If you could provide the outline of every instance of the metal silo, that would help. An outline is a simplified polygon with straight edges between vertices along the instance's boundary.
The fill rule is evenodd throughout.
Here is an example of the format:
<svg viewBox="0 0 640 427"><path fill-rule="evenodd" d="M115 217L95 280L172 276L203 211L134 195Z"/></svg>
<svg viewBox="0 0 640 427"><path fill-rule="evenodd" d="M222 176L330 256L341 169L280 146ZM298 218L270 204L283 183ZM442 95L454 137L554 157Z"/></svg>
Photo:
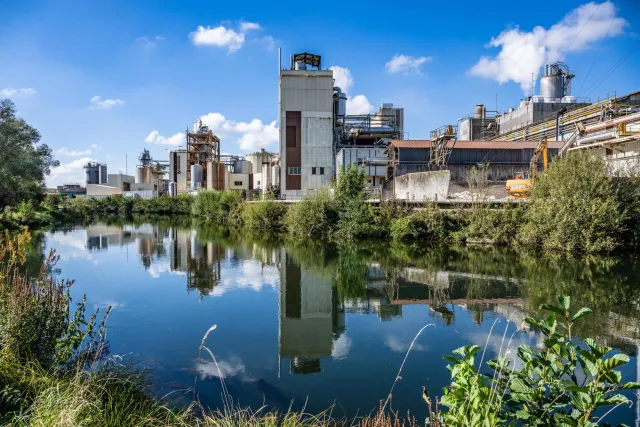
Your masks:
<svg viewBox="0 0 640 427"><path fill-rule="evenodd" d="M202 188L203 180L203 170L201 165L195 164L191 166L191 190L194 191Z"/></svg>
<svg viewBox="0 0 640 427"><path fill-rule="evenodd" d="M252 173L252 163L246 160L235 160L233 164L233 167L234 173L239 174L248 174Z"/></svg>

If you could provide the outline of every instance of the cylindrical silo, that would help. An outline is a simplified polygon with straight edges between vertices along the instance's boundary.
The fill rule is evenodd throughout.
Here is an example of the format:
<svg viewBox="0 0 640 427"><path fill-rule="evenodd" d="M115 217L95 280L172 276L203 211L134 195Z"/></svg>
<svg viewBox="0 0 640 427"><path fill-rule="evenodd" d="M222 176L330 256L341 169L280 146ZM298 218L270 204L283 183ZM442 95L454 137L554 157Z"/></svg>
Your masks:
<svg viewBox="0 0 640 427"><path fill-rule="evenodd" d="M200 189L203 185L203 173L202 166L197 164L193 164L195 165L191 165L191 190L194 191Z"/></svg>
<svg viewBox="0 0 640 427"><path fill-rule="evenodd" d="M233 167L234 173L239 174L251 174L252 172L252 165L249 161L245 160L235 160L233 164Z"/></svg>

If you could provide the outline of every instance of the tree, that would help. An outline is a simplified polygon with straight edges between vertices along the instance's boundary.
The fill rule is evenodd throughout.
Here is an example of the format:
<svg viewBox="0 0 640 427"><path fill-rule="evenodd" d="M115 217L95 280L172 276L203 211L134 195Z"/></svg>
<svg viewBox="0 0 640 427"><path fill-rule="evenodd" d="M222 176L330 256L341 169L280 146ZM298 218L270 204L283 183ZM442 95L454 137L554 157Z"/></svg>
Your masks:
<svg viewBox="0 0 640 427"><path fill-rule="evenodd" d="M16 117L16 111L15 104L9 99L0 100L0 208L16 205L21 202L30 200L39 201L45 196L44 181L45 177L50 173L51 168L59 165L58 161L54 160L52 151L46 144L39 144L40 138L39 132L20 118Z"/></svg>

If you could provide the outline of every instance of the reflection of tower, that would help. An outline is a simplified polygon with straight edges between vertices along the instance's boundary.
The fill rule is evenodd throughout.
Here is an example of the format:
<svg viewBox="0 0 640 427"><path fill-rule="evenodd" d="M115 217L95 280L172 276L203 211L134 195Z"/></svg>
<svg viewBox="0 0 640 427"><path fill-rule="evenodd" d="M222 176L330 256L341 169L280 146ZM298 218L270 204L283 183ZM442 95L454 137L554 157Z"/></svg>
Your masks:
<svg viewBox="0 0 640 427"><path fill-rule="evenodd" d="M320 358L331 357L334 333L338 336L344 329L344 313L338 313L337 304L331 284L331 279L322 277L300 266L283 249L281 253L279 318L280 322L279 337L279 350L280 356L291 360L291 372L295 374L308 374L320 371Z"/></svg>
<svg viewBox="0 0 640 427"><path fill-rule="evenodd" d="M225 255L224 247L218 243L209 241L204 243L199 240L195 231L191 231L190 242L188 249L187 278L187 290L196 289L201 297L209 295L219 283L221 278L221 260Z"/></svg>

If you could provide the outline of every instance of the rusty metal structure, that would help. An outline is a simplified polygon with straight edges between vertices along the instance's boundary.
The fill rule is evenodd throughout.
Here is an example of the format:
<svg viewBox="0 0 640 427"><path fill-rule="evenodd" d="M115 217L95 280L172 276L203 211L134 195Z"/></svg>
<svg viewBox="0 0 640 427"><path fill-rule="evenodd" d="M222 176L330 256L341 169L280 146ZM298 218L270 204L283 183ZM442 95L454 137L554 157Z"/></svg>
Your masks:
<svg viewBox="0 0 640 427"><path fill-rule="evenodd" d="M447 164L449 157L457 139L457 125L444 125L430 132L430 143L431 143L429 156L429 163L438 166L443 166ZM453 140L453 144L449 143Z"/></svg>
<svg viewBox="0 0 640 427"><path fill-rule="evenodd" d="M220 139L200 120L196 125L193 133L187 129L186 134L186 142L187 164L186 172L187 176L187 182L192 182L192 166L195 165L202 167L203 173L201 184L207 188L212 189L224 189L224 166L220 162Z"/></svg>

